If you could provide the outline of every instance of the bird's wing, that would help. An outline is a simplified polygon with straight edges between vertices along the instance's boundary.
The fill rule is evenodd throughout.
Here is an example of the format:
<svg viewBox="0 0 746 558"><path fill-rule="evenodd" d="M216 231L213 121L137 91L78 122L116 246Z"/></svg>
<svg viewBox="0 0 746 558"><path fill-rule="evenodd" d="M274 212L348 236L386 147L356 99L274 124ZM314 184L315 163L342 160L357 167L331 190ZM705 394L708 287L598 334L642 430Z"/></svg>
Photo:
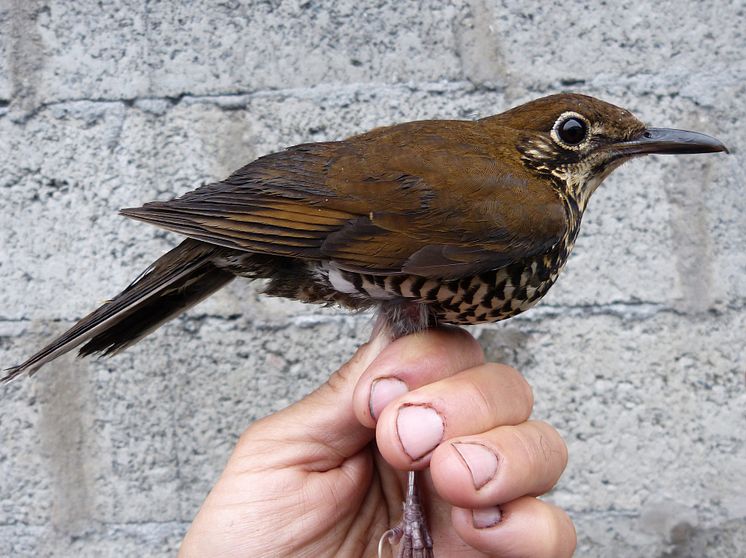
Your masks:
<svg viewBox="0 0 746 558"><path fill-rule="evenodd" d="M206 185L173 201L148 203L142 207L122 210L123 214L199 240L244 251L319 260L328 258L347 270L376 274L411 274L429 277L456 278L494 269L550 249L563 235L567 227L564 207L552 187L530 177L506 173L491 155L476 150L462 136L457 146L453 138L439 132L412 146L406 132L386 141L369 133L347 141L300 145L260 158L241 169L222 182ZM401 126L376 132L378 136Z"/></svg>

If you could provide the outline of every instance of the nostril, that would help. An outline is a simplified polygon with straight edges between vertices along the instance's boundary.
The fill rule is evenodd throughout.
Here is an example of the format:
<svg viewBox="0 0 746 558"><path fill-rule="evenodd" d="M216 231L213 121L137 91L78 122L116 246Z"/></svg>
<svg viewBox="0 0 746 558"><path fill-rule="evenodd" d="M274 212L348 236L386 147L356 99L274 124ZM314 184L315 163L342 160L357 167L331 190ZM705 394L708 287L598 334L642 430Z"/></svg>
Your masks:
<svg viewBox="0 0 746 558"><path fill-rule="evenodd" d="M646 131L643 133L643 137L650 139L652 137L652 133L650 131Z"/></svg>

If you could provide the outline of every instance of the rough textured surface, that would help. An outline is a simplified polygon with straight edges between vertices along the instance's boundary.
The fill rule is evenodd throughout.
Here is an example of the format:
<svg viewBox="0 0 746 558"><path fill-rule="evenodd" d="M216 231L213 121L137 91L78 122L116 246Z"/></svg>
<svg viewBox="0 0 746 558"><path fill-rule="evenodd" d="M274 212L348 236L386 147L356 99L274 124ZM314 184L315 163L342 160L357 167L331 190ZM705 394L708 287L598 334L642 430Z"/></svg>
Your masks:
<svg viewBox="0 0 746 558"><path fill-rule="evenodd" d="M542 306L522 318L476 330L490 356L520 367L535 388L537 417L548 419L566 435L572 461L551 499L571 512L579 532L578 556L729 557L746 554L746 377L746 154L746 13L743 2L528 2L333 2L134 2L7 0L0 4L0 282L0 365L14 364L119 288L176 241L175 237L116 216L117 208L175 195L229 172L258 155L298 142L340 138L382 124L427 117L470 118L492 114L541 94L571 89L626 105L649 123L708 131L734 148L731 157L650 158L618 170L594 197L568 268ZM64 358L35 377L0 388L0 556L170 556L242 430L252 420L296 400L317 385L367 337L369 319L258 296L259 286L238 282L123 355L107 362Z"/></svg>

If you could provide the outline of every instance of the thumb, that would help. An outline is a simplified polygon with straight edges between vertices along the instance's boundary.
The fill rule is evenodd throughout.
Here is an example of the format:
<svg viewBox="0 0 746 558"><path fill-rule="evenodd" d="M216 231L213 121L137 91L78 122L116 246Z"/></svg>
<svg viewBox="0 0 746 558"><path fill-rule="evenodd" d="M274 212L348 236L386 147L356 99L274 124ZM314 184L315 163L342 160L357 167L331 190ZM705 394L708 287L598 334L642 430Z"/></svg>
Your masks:
<svg viewBox="0 0 746 558"><path fill-rule="evenodd" d="M264 462L264 466L270 467L300 465L315 469L330 461L337 462L357 453L375 437L375 431L362 425L356 417L353 408L353 394L358 380L372 362L392 340L380 317L376 322L370 340L359 348L353 357L338 370L320 387L300 401L253 424L242 437L243 452L237 447L237 453L249 453L257 449L254 442L272 440L275 450L270 458L273 463Z"/></svg>

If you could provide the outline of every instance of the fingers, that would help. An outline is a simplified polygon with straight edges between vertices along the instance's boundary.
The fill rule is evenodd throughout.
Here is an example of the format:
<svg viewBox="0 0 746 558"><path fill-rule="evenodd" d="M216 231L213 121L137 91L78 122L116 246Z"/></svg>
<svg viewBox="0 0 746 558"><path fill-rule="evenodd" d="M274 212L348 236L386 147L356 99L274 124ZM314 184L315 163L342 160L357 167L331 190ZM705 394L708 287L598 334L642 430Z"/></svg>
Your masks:
<svg viewBox="0 0 746 558"><path fill-rule="evenodd" d="M484 362L484 356L481 347L475 339L464 330L453 328L442 328L400 338L384 349L361 377L355 389L353 403L358 420L364 425L370 428L375 428L377 419L385 407L395 399L408 392Z"/></svg>
<svg viewBox="0 0 746 558"><path fill-rule="evenodd" d="M572 556L576 545L576 533L573 525L566 513L557 507L532 497L526 496L500 506L476 510L453 508L451 517L456 532L469 545L487 554L508 558L528 557L533 558L568 558Z"/></svg>
<svg viewBox="0 0 746 558"><path fill-rule="evenodd" d="M374 436L375 421L371 414L371 408L383 408L386 401L396 397L400 393L483 362L483 354L480 346L468 333L455 328L432 330L402 338L391 343L385 332L376 326L369 342L358 350L356 354L321 387L298 403L253 424L243 435L236 451L239 456L246 455L255 464L254 453L264 448L272 448L271 453L261 460L266 468L299 464L312 469L328 469L360 451Z"/></svg>
<svg viewBox="0 0 746 558"><path fill-rule="evenodd" d="M510 367L488 363L468 369L400 396L395 402L384 409L378 421L376 436L379 449L385 460L398 469L422 469L428 465L432 451L444 441L457 436L466 436L487 431L499 425L515 425L524 422L530 415L533 402L531 389L520 374Z"/></svg>
<svg viewBox="0 0 746 558"><path fill-rule="evenodd" d="M376 324L369 342L359 348L353 357L330 377L328 381L302 400L281 411L255 422L243 433L230 463L240 463L244 461L269 469L299 465L312 470L324 470L337 466L344 460L360 451L373 437L372 432L358 421L353 410L352 398L356 383L369 366L391 341L383 328ZM257 452L262 453L262 459L256 459Z"/></svg>
<svg viewBox="0 0 746 558"><path fill-rule="evenodd" d="M450 439L434 451L430 466L434 486L442 498L453 505L464 508L482 508L508 502L525 495L540 495L552 488L559 479L567 463L567 450L564 442L557 431L544 422L530 421L516 426L500 426L478 435Z"/></svg>
<svg viewBox="0 0 746 558"><path fill-rule="evenodd" d="M529 496L543 494L556 484L567 463L567 449L558 432L544 422L528 421L533 403L532 391L519 373L510 367L493 364L481 364L456 372L457 365L451 362L451 368L419 373L416 382L405 389L387 391L390 402L379 411L366 415L372 419L378 416L376 435L378 447L385 460L397 469L421 469L430 464L433 485L442 501L452 506L451 520L459 536L469 545L490 555L542 558L562 558L572 556L576 545L574 526L563 510ZM383 353L371 368L385 361ZM367 370L360 382L366 381ZM375 380L370 383L375 391Z"/></svg>

